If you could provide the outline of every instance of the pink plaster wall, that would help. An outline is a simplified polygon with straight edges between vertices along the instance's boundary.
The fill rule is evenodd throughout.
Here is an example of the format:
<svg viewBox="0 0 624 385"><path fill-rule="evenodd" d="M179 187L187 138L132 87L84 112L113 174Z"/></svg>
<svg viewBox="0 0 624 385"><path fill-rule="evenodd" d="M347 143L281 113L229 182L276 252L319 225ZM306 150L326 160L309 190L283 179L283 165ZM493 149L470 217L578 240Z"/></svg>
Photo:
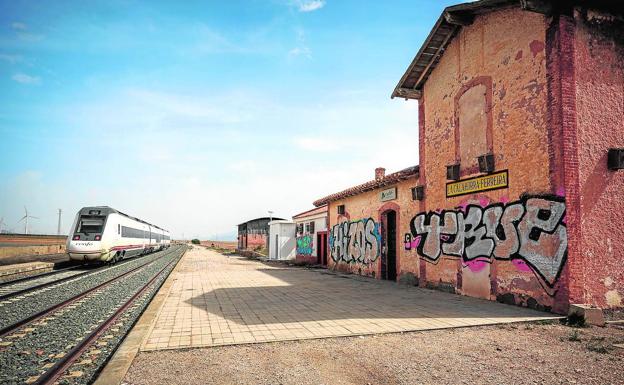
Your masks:
<svg viewBox="0 0 624 385"><path fill-rule="evenodd" d="M579 169L580 211L580 249L583 272L581 276L571 276L582 288L582 301L603 307L624 307L624 198L624 170L614 171L607 170L607 152L610 147L624 148L624 22L612 21L590 11L575 13L575 51L576 115Z"/></svg>

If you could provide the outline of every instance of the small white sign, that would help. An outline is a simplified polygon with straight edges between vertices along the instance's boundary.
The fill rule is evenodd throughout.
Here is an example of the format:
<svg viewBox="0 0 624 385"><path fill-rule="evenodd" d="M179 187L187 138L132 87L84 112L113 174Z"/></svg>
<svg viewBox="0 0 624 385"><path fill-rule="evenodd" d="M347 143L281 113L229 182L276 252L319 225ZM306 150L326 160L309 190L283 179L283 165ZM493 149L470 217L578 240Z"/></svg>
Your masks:
<svg viewBox="0 0 624 385"><path fill-rule="evenodd" d="M397 195L397 191L395 187L381 191L380 194L380 199L383 203L383 201L388 201L396 199Z"/></svg>

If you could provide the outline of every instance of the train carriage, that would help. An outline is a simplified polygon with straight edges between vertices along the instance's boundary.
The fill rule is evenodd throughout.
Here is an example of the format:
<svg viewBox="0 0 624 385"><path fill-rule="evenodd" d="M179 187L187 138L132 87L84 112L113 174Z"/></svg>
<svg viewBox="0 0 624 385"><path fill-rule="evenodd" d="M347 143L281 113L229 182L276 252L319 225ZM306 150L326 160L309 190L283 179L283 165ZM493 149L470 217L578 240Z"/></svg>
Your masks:
<svg viewBox="0 0 624 385"><path fill-rule="evenodd" d="M77 214L67 241L67 251L71 260L87 261L116 262L124 258L143 254L164 249L170 247L170 236L169 232L159 227L106 206L82 208Z"/></svg>

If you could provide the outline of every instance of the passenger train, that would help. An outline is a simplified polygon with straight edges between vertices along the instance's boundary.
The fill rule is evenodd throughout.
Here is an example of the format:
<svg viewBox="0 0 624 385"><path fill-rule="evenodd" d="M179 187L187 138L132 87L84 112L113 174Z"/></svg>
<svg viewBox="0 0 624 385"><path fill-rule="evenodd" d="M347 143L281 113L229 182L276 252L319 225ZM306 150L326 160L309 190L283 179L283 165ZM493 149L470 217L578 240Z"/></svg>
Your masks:
<svg viewBox="0 0 624 385"><path fill-rule="evenodd" d="M159 227L106 206L82 208L77 214L67 240L67 252L71 260L86 261L97 261L114 263L124 258L149 253L170 247L170 236L169 232Z"/></svg>

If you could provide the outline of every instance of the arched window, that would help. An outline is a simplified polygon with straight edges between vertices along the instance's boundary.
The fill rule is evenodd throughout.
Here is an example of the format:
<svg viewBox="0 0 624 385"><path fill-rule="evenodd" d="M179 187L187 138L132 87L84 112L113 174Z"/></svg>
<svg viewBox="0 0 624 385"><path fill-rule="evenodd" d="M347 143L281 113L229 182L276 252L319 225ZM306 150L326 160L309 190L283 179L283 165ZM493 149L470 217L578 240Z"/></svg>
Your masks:
<svg viewBox="0 0 624 385"><path fill-rule="evenodd" d="M460 173L464 175L478 172L478 156L492 152L492 127L491 104L492 82L490 77L478 77L467 83L458 93L455 99L455 131L456 159L460 164Z"/></svg>

